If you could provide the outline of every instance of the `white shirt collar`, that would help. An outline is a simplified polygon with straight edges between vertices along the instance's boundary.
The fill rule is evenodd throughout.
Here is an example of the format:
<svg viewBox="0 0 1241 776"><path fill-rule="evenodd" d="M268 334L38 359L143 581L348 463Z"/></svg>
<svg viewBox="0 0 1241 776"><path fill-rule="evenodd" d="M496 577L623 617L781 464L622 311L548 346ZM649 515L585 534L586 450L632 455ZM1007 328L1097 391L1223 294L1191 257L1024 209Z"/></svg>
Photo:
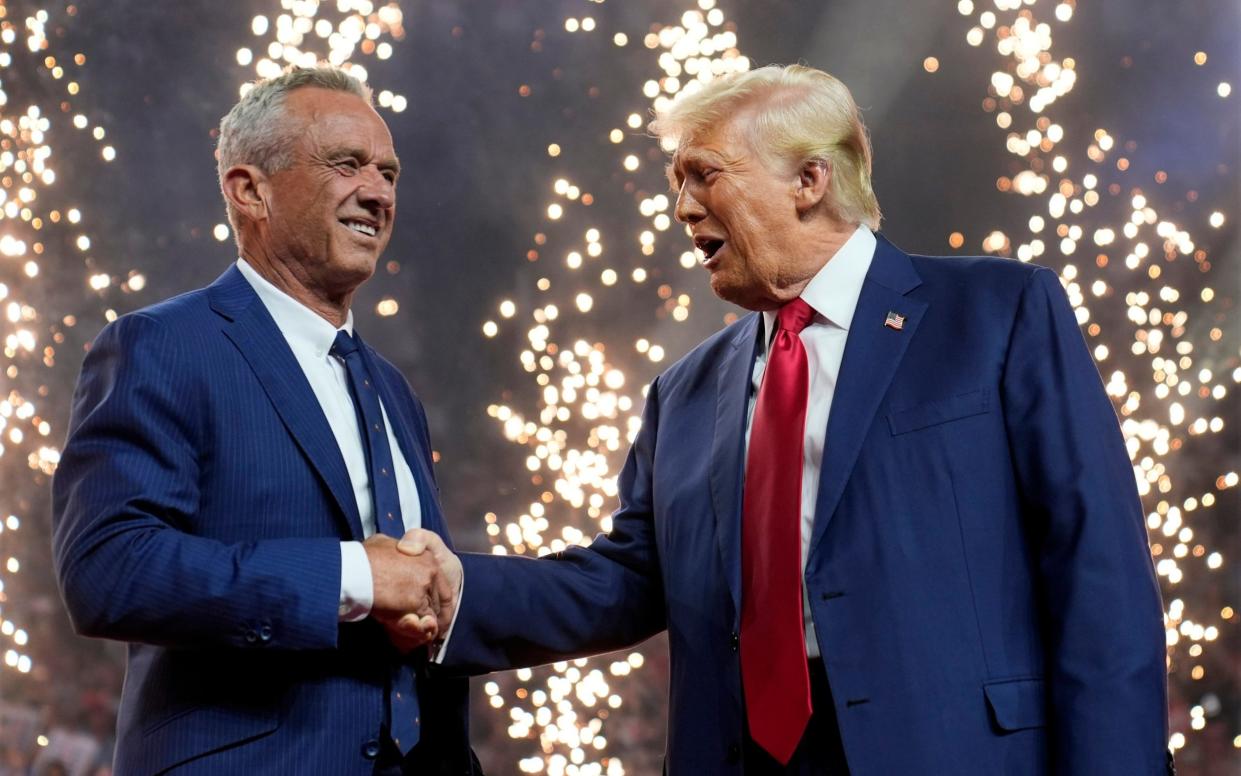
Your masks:
<svg viewBox="0 0 1241 776"><path fill-rule="evenodd" d="M850 328L861 290L875 251L877 240L868 227L860 224L853 234L824 265L810 281L800 296L816 311L815 322L832 324L846 331ZM764 352L774 329L778 310L763 311L764 335Z"/></svg>
<svg viewBox="0 0 1241 776"><path fill-rule="evenodd" d="M265 279L242 257L237 260L238 269L257 294L294 352L321 357L327 354L333 345L338 329L325 319ZM352 335L353 317L351 309L341 329Z"/></svg>

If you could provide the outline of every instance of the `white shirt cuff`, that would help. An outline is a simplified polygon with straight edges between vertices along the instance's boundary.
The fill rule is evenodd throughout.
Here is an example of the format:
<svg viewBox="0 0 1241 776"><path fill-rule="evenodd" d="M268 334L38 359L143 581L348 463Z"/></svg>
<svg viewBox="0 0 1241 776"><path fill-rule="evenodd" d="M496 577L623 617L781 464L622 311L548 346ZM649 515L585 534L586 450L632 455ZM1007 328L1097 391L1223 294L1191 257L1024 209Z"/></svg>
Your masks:
<svg viewBox="0 0 1241 776"><path fill-rule="evenodd" d="M461 587L457 595L456 606L453 613L453 617L447 630L442 639L439 639L432 651L431 658L432 663L441 664L447 652L448 644L455 626L457 615L459 614L464 595L464 571L462 577Z"/></svg>
<svg viewBox="0 0 1241 776"><path fill-rule="evenodd" d="M341 580L338 618L339 622L355 622L366 618L370 613L374 602L373 580L368 558L361 542L353 541L340 542L341 554Z"/></svg>

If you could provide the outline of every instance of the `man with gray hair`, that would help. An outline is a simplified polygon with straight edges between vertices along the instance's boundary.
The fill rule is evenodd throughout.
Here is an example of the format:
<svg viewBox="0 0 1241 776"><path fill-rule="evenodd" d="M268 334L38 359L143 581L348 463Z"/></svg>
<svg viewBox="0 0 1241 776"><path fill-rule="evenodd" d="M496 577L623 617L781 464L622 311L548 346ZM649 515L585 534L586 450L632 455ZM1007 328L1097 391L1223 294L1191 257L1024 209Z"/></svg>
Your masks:
<svg viewBox="0 0 1241 776"><path fill-rule="evenodd" d="M671 658L667 774L851 774L861 776L904 774L1153 774L1165 772L1167 728L1162 611L1131 466L1113 411L1055 272L996 258L936 258L906 254L879 235L869 142L852 95L837 79L809 67L769 67L716 80L671 105L650 127L673 153L669 171L678 220L687 225L716 295L753 311L697 347L650 384L641 428L618 480L619 504L607 536L543 559L452 554L434 547L455 588L467 577L444 666L483 673L625 647L667 627Z"/></svg>
<svg viewBox="0 0 1241 776"><path fill-rule="evenodd" d="M82 368L66 444L54 483L54 558L67 610L80 634L129 642L128 670L118 716L116 773L463 774L480 772L468 745L467 683L426 675L427 643L445 634L453 593L430 554L412 558L396 551L397 540L410 528L424 528L441 554L447 534L434 482L426 416L402 375L359 337L350 308L355 290L373 274L393 229L399 164L388 128L371 106L368 88L338 68L298 68L254 85L220 123L219 178L240 256L212 285L122 317L99 333Z"/></svg>

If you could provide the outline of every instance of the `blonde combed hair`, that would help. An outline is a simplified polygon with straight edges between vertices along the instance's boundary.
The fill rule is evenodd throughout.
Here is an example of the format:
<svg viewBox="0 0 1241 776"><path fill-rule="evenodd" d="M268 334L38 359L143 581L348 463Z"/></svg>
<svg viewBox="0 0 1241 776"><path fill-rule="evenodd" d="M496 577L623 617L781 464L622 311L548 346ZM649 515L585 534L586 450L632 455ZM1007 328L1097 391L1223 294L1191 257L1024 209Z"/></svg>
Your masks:
<svg viewBox="0 0 1241 776"><path fill-rule="evenodd" d="M799 166L814 159L826 162L831 172L831 204L838 218L877 229L882 215L871 184L871 147L868 134L852 95L843 83L826 72L800 65L771 65L747 72L718 77L693 94L685 93L657 115L648 128L666 147L692 140L697 134L738 114L743 109L754 108L750 131L755 148L771 157Z"/></svg>

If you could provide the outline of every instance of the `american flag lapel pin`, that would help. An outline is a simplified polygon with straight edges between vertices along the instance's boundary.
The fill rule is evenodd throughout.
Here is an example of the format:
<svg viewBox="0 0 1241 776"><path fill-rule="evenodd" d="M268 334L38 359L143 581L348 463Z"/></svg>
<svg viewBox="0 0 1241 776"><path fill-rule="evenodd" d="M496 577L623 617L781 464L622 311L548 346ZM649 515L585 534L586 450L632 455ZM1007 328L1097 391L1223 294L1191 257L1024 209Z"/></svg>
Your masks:
<svg viewBox="0 0 1241 776"><path fill-rule="evenodd" d="M902 331L906 319L905 316L899 314L893 311L888 311L884 324L887 327L897 331Z"/></svg>

